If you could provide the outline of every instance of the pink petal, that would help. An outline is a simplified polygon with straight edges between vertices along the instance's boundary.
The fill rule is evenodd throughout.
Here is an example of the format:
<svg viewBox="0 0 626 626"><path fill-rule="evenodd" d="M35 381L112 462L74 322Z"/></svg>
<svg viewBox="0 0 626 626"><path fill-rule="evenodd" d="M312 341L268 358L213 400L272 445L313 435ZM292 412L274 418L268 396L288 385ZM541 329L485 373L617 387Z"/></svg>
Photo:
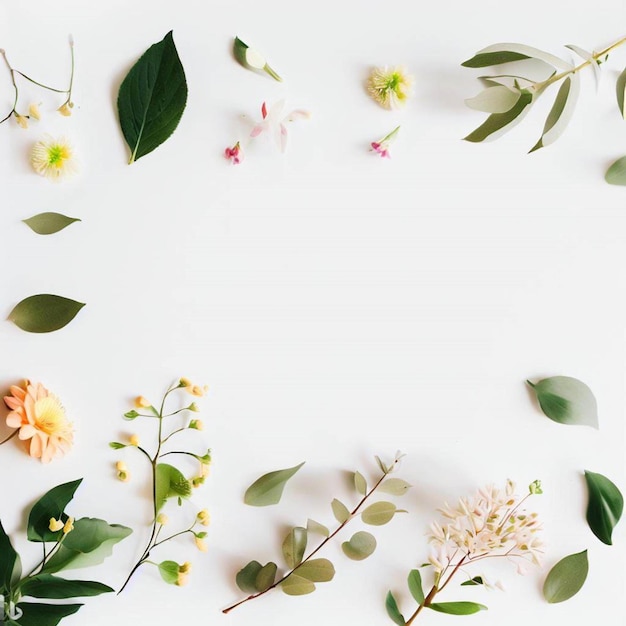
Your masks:
<svg viewBox="0 0 626 626"><path fill-rule="evenodd" d="M267 116L267 109L266 104L264 101L262 104L261 110L263 119L265 119Z"/></svg>
<svg viewBox="0 0 626 626"><path fill-rule="evenodd" d="M20 414L16 412L10 412L6 418L6 425L11 428L20 428L22 424L22 419Z"/></svg>
<svg viewBox="0 0 626 626"><path fill-rule="evenodd" d="M256 125L252 130L249 136L253 138L258 136L267 129L267 123L263 123Z"/></svg>

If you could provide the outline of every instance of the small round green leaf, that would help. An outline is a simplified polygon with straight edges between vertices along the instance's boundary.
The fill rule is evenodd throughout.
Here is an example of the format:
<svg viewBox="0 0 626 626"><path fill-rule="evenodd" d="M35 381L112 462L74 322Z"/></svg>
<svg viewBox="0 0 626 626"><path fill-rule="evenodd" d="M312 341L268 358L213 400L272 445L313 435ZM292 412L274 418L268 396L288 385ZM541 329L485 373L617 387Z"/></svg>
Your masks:
<svg viewBox="0 0 626 626"><path fill-rule="evenodd" d="M331 507L334 515L338 522L342 524L346 522L351 516L350 512L346 506L342 502L337 499L333 499L331 503Z"/></svg>
<svg viewBox="0 0 626 626"><path fill-rule="evenodd" d="M610 184L623 186L626 185L626 155L613 163L606 172L605 177L606 182Z"/></svg>
<svg viewBox="0 0 626 626"><path fill-rule="evenodd" d="M383 501L377 502L367 507L363 512L361 516L364 523L377 526L383 525L391 521L397 511L396 505L390 502Z"/></svg>
<svg viewBox="0 0 626 626"><path fill-rule="evenodd" d="M366 495L367 491L367 481L360 472L356 471L354 474L354 483L356 491L361 495Z"/></svg>
<svg viewBox="0 0 626 626"><path fill-rule="evenodd" d="M263 566L258 561L254 560L250 562L239 571L236 576L236 585L245 593L256 593L257 591L256 583L257 577Z"/></svg>
<svg viewBox="0 0 626 626"><path fill-rule="evenodd" d="M307 530L309 533L313 533L321 535L325 537L329 536L330 532L328 528L322 524L311 519L308 519L307 524Z"/></svg>
<svg viewBox="0 0 626 626"><path fill-rule="evenodd" d="M277 566L274 562L269 562L259 570L255 581L256 591L261 592L265 591L271 587L274 583L276 578Z"/></svg>
<svg viewBox="0 0 626 626"><path fill-rule="evenodd" d="M295 570L295 574L312 582L328 582L332 580L335 574L335 570L332 562L324 558L318 558L309 560L302 564Z"/></svg>
<svg viewBox="0 0 626 626"><path fill-rule="evenodd" d="M179 570L179 564L170 560L160 562L158 565L159 573L164 581L169 584L176 584L178 580Z"/></svg>
<svg viewBox="0 0 626 626"><path fill-rule="evenodd" d="M285 594L294 596L305 595L313 592L316 588L314 583L296 574L291 574L280 585L282 590Z"/></svg>
<svg viewBox="0 0 626 626"><path fill-rule="evenodd" d="M253 483L246 491L244 497L244 502L249 505L254 506L266 506L278 503L280 501L286 482L304 465L304 461L294 467L273 471L262 476Z"/></svg>
<svg viewBox="0 0 626 626"><path fill-rule="evenodd" d="M608 545L612 545L612 532L622 516L624 504L623 496L615 484L601 474L585 471L585 477L588 488L589 496L586 518L593 533L604 543Z"/></svg>
<svg viewBox="0 0 626 626"><path fill-rule="evenodd" d="M49 294L40 294L28 297L17 304L9 315L8 319L13 322L22 330L34 333L45 333L55 331L62 328L72 321L85 304L60 296Z"/></svg>
<svg viewBox="0 0 626 626"><path fill-rule="evenodd" d="M387 612L392 621L399 626L405 626L406 622L398 607L396 600L391 591L389 591L386 597L386 601L385 603Z"/></svg>
<svg viewBox="0 0 626 626"><path fill-rule="evenodd" d="M282 544L282 550L287 566L292 569L298 566L301 562L303 558L307 543L307 529L300 527L294 527L289 531Z"/></svg>
<svg viewBox="0 0 626 626"><path fill-rule="evenodd" d="M371 555L375 551L377 544L375 537L371 534L365 531L359 531L352 536L350 540L342 544L342 549L345 555L350 559L358 561L363 560Z"/></svg>
<svg viewBox="0 0 626 626"><path fill-rule="evenodd" d="M392 495L399 496L405 495L407 491L411 488L410 484L404 480L399 478L389 478L382 483L379 488L379 491L385 493Z"/></svg>
<svg viewBox="0 0 626 626"><path fill-rule="evenodd" d="M597 402L590 388L580 380L565 376L556 376L544 379L535 384L528 381L527 382L535 392L541 408L545 415L554 421L562 424L581 425L587 425L598 429L598 419Z"/></svg>
<svg viewBox="0 0 626 626"><path fill-rule="evenodd" d="M74 222L80 222L81 219L69 217L59 213L51 212L45 212L24 220L22 221L27 225L36 233L42 235L47 235L54 234L62 230Z"/></svg>
<svg viewBox="0 0 626 626"><path fill-rule="evenodd" d="M550 603L558 603L569 599L575 595L582 587L587 577L589 565L588 566L587 549L579 553L570 555L558 562L550 571L545 581L543 589L543 594L546 600Z"/></svg>

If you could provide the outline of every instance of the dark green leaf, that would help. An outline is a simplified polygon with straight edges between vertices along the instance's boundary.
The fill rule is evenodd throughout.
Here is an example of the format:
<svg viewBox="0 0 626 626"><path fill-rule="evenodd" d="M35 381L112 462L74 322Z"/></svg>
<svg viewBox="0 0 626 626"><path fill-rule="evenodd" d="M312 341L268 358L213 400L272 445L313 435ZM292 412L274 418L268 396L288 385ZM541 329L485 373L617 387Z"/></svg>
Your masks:
<svg viewBox="0 0 626 626"><path fill-rule="evenodd" d="M44 573L54 573L64 569L74 569L101 564L106 557L110 556L114 545L131 534L132 529L116 524L110 525L103 520L92 518L82 518L74 522L74 529L68 533L59 548L47 562L43 569Z"/></svg>
<svg viewBox="0 0 626 626"><path fill-rule="evenodd" d="M626 156L617 160L610 166L605 175L606 182L610 184L623 186L626 185Z"/></svg>
<svg viewBox="0 0 626 626"><path fill-rule="evenodd" d="M85 304L60 296L49 294L38 294L24 299L15 306L9 315L8 319L13 322L22 330L34 333L45 333L55 331L65 326L72 321Z"/></svg>
<svg viewBox="0 0 626 626"><path fill-rule="evenodd" d="M399 496L405 495L407 491L411 488L410 484L402 479L398 478L389 478L382 483L379 488L379 491L385 493L392 495Z"/></svg>
<svg viewBox="0 0 626 626"><path fill-rule="evenodd" d="M257 588L256 583L257 577L263 566L257 561L253 560L238 572L236 576L236 584L243 592L252 594L257 592Z"/></svg>
<svg viewBox="0 0 626 626"><path fill-rule="evenodd" d="M83 479L79 479L67 483L61 484L51 489L38 500L33 506L30 512L28 520L27 535L28 540L37 542L46 541L56 541L60 536L61 531L53 532L49 530L50 519L54 518L65 523L69 517L64 512L68 504L73 498L76 491Z"/></svg>
<svg viewBox="0 0 626 626"><path fill-rule="evenodd" d="M574 378L563 376L557 376L544 379L535 384L527 381L536 393L539 404L545 415L554 421L563 424L586 425L598 428L598 420L596 399L588 386L581 381Z"/></svg>
<svg viewBox="0 0 626 626"><path fill-rule="evenodd" d="M352 536L350 540L343 543L342 545L342 549L345 555L350 559L358 561L363 560L371 555L375 551L377 544L375 537L366 531L359 531Z"/></svg>
<svg viewBox="0 0 626 626"><path fill-rule="evenodd" d="M588 571L588 564L587 551L585 551L567 556L558 562L550 571L544 583L543 592L545 599L550 603L557 603L567 600L576 594L582 587L587 577Z"/></svg>
<svg viewBox="0 0 626 626"><path fill-rule="evenodd" d="M81 604L49 604L20 602L17 606L23 611L23 615L19 619L19 626L57 626L62 619L77 612L83 605Z"/></svg>
<svg viewBox="0 0 626 626"><path fill-rule="evenodd" d="M294 596L305 595L313 592L316 588L314 583L307 579L297 575L298 574L291 574L280 585L282 590L285 594Z"/></svg>
<svg viewBox="0 0 626 626"><path fill-rule="evenodd" d="M390 502L380 501L382 502L377 502L367 507L361 514L362 521L367 524L377 526L386 524L392 519L397 511L396 505Z"/></svg>
<svg viewBox="0 0 626 626"><path fill-rule="evenodd" d="M282 551L287 565L291 570L300 564L304 555L307 543L307 529L300 527L294 527L289 531L282 544Z"/></svg>
<svg viewBox="0 0 626 626"><path fill-rule="evenodd" d="M42 235L48 235L56 233L62 230L74 222L80 222L81 220L77 218L73 218L54 212L45 212L24 220L23 221L36 233Z"/></svg>
<svg viewBox="0 0 626 626"><path fill-rule="evenodd" d="M276 578L277 566L274 562L269 562L259 570L258 574L257 574L255 583L257 592L263 592L270 588L274 583Z"/></svg>
<svg viewBox="0 0 626 626"><path fill-rule="evenodd" d="M616 84L617 100L620 113L622 117L626 119L626 108L625 104L626 86L626 69L624 69L620 75L618 79Z"/></svg>
<svg viewBox="0 0 626 626"><path fill-rule="evenodd" d="M332 580L335 574L335 570L333 565L328 559L322 558L312 559L302 564L295 570L295 574L300 577L308 580L312 582L327 582Z"/></svg>
<svg viewBox="0 0 626 626"><path fill-rule="evenodd" d="M623 496L615 484L601 474L585 471L585 478L588 486L589 496L586 517L589 526L598 539L608 545L612 545L612 532L622 516L624 504Z"/></svg>
<svg viewBox="0 0 626 626"><path fill-rule="evenodd" d="M520 121L522 114L528 106L533 102L533 95L527 91L522 91L519 99L515 105L508 111L504 113L495 113L490 115L484 123L463 139L472 142L481 142L498 132L513 127L513 122Z"/></svg>
<svg viewBox="0 0 626 626"><path fill-rule="evenodd" d="M253 483L246 491L244 497L244 502L249 505L254 506L266 506L278 503L280 501L286 482L304 465L304 461L294 467L273 471L262 476Z"/></svg>
<svg viewBox="0 0 626 626"><path fill-rule="evenodd" d="M11 543L10 539L6 533L0 520L0 594L6 594L11 588L14 569L19 558Z"/></svg>
<svg viewBox="0 0 626 626"><path fill-rule="evenodd" d="M386 597L386 609L389 616L396 625L401 626L405 626L406 622L403 616L400 612L396 601L391 591L389 591Z"/></svg>
<svg viewBox="0 0 626 626"><path fill-rule="evenodd" d="M321 535L325 537L328 537L330 533L329 529L325 526L311 519L308 519L307 524L307 530L309 533L313 533Z"/></svg>
<svg viewBox="0 0 626 626"><path fill-rule="evenodd" d="M423 591L421 575L418 569L412 569L408 576L408 585L410 592L412 596L419 605L424 604L425 596Z"/></svg>
<svg viewBox="0 0 626 626"><path fill-rule="evenodd" d="M487 606L472 602L460 601L462 602L456 602L434 603L428 605L428 608L440 612L453 615L467 615L474 614L482 610L487 610Z"/></svg>
<svg viewBox="0 0 626 626"><path fill-rule="evenodd" d="M176 561L166 560L158 564L159 573L164 581L169 584L176 585L179 575L179 565Z"/></svg>
<svg viewBox="0 0 626 626"><path fill-rule="evenodd" d="M40 574L29 578L20 586L20 591L23 596L46 599L65 599L77 597L81 597L96 596L105 593L114 592L112 588L99 582L79 580L68 580L57 576L46 574Z"/></svg>
<svg viewBox="0 0 626 626"><path fill-rule="evenodd" d="M482 577L478 576L477 576L462 583L461 582L461 586L472 586L483 585L484 581Z"/></svg>
<svg viewBox="0 0 626 626"><path fill-rule="evenodd" d="M361 495L366 495L367 491L367 482L361 473L356 471L353 478L356 491Z"/></svg>
<svg viewBox="0 0 626 626"><path fill-rule="evenodd" d="M131 69L120 86L118 97L118 109L121 128L131 152L130 163L151 152L169 138L177 127L186 105L188 92L185 73L170 31L162 41L151 46L141 57Z"/></svg>
<svg viewBox="0 0 626 626"><path fill-rule="evenodd" d="M334 515L337 521L342 524L346 522L350 517L350 512L346 506L342 502L337 499L333 499L331 503L331 507Z"/></svg>
<svg viewBox="0 0 626 626"><path fill-rule="evenodd" d="M155 476L156 482L156 498L157 512L161 509L167 500L174 497L182 497L186 498L190 497L192 490L191 484L177 468L168 464L161 463L156 466L156 472Z"/></svg>
<svg viewBox="0 0 626 626"><path fill-rule="evenodd" d="M480 53L461 64L462 66L470 68L477 68L493 66L506 63L529 59L530 57L526 55L514 52L502 51L497 51L499 52Z"/></svg>

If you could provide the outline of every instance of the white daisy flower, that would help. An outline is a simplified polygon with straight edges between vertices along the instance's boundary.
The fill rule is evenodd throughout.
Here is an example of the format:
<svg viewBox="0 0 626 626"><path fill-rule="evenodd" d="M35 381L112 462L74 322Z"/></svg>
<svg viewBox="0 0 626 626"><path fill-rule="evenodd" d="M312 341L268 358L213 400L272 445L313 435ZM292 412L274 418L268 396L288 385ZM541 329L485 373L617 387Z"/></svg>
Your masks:
<svg viewBox="0 0 626 626"><path fill-rule="evenodd" d="M64 178L71 176L76 172L76 162L74 149L68 140L64 138L55 139L47 134L42 140L37 142L33 147L31 154L31 162L32 166L37 173L53 181L57 182Z"/></svg>

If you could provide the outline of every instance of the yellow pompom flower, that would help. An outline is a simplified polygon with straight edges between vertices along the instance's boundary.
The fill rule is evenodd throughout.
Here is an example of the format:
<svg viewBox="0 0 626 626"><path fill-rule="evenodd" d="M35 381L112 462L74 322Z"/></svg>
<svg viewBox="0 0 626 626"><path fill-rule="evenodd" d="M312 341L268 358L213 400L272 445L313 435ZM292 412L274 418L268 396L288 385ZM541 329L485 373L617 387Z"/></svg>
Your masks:
<svg viewBox="0 0 626 626"><path fill-rule="evenodd" d="M55 182L59 181L76 173L76 164L73 147L66 138L55 139L47 134L42 140L37 142L34 146L31 153L31 164L34 170L39 174Z"/></svg>
<svg viewBox="0 0 626 626"><path fill-rule="evenodd" d="M367 80L367 86L368 92L373 99L386 109L395 109L404 104L411 94L411 90L413 82L413 77L406 72L405 68L400 66L392 67L385 66L373 68Z"/></svg>

